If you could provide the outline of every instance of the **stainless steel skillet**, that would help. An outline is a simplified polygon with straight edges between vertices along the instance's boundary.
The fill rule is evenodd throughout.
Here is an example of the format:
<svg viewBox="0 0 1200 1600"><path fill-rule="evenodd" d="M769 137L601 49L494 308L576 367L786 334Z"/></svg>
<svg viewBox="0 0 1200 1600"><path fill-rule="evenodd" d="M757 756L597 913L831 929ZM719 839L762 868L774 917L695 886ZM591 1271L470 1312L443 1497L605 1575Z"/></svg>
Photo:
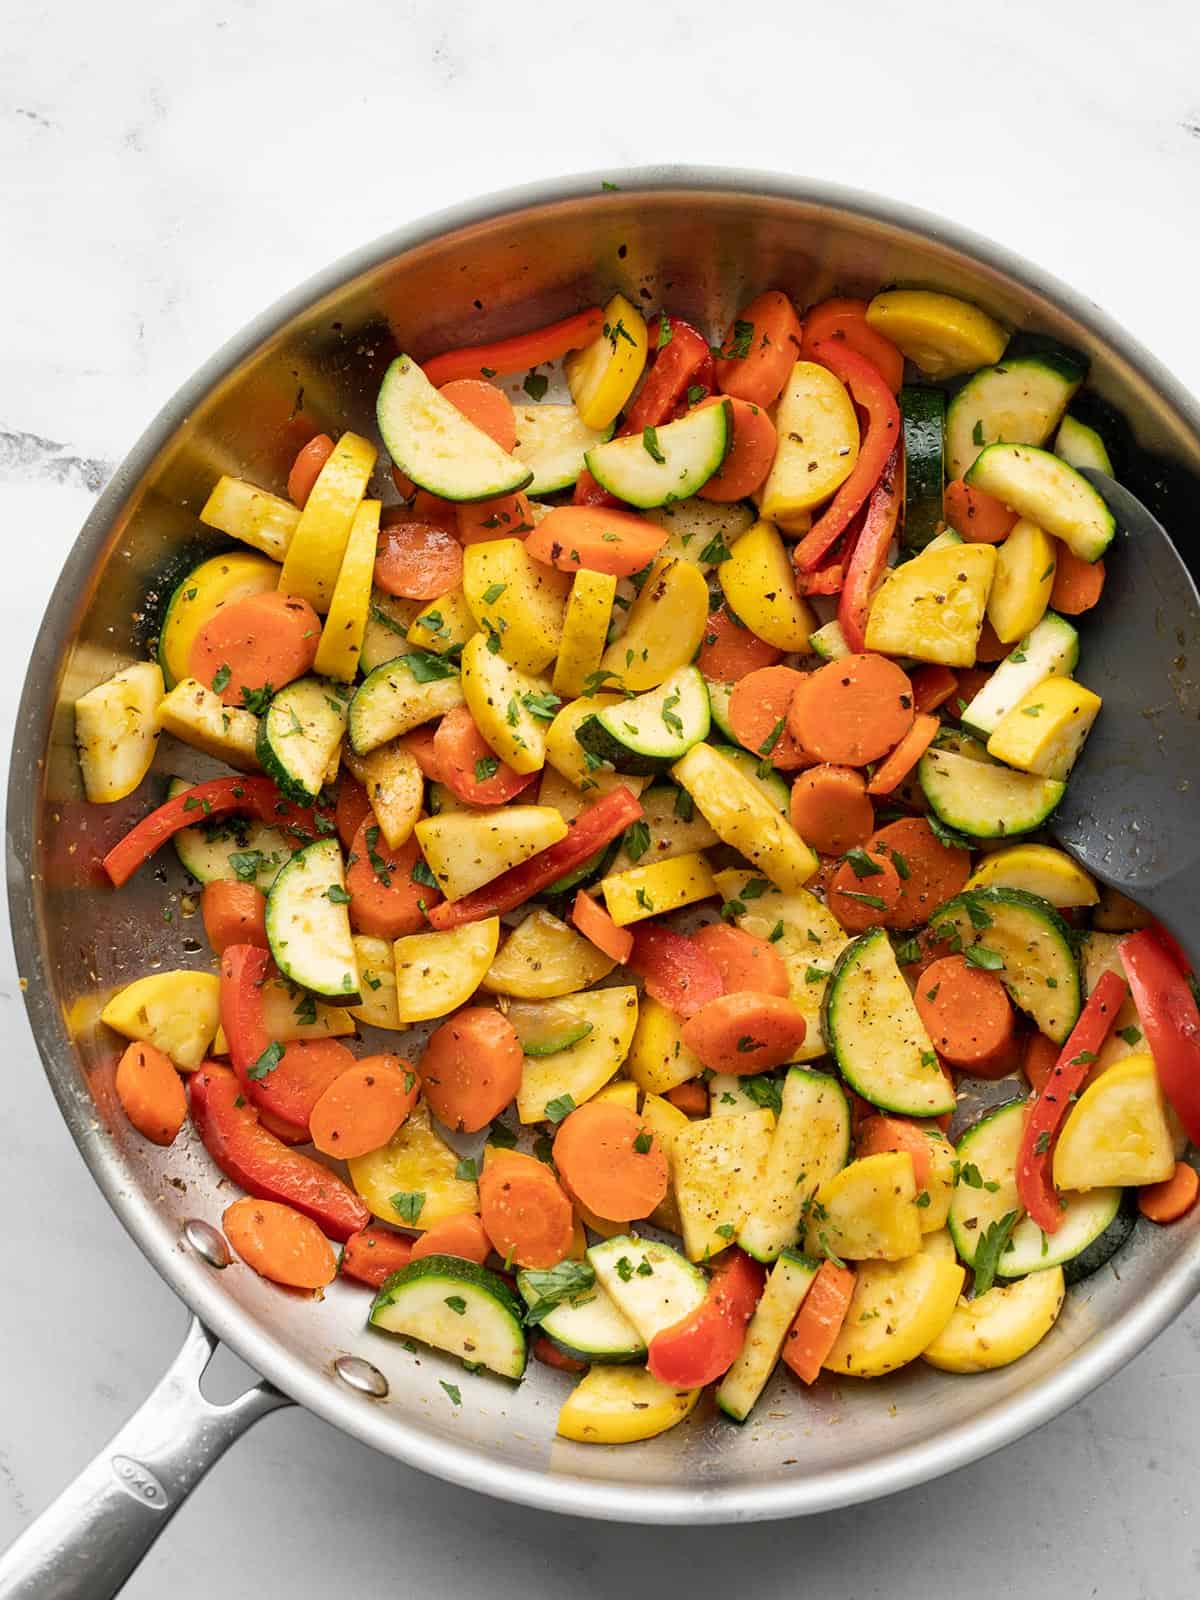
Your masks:
<svg viewBox="0 0 1200 1600"><path fill-rule="evenodd" d="M1117 467L1175 537L1188 531L1200 466L1200 409L1156 362L1080 297L997 248L903 207L814 183L730 170L649 169L586 176L491 197L398 231L345 259L267 312L219 353L162 411L106 489L71 553L43 624L18 715L8 802L10 907L27 1004L47 1075L85 1160L134 1239L203 1324L140 1415L0 1565L0 1596L43 1597L114 1593L192 1485L251 1421L290 1397L377 1448L457 1483L550 1510L648 1523L735 1521L798 1515L881 1496L966 1463L1041 1424L1124 1365L1200 1288L1200 1214L1170 1230L1143 1229L1121 1258L1120 1278L1106 1271L1074 1292L1054 1334L1017 1366L967 1380L914 1368L883 1383L818 1387L806 1395L781 1378L742 1431L709 1413L645 1446L594 1450L553 1439L562 1380L538 1367L517 1392L365 1331L363 1294L336 1284L322 1306L290 1298L240 1268L214 1266L194 1219L218 1221L229 1191L194 1141L164 1154L144 1146L113 1107L112 1040L96 1022L97 998L159 964L206 966L208 954L179 902L172 922L162 920L163 897L183 883L166 860L167 885L145 872L118 896L96 882L93 857L151 803L145 795L99 815L82 806L72 745L72 700L143 646L156 621L146 604L209 542L194 516L215 476L227 470L279 489L296 446L319 428L372 430L376 381L398 344L420 356L455 342L502 335L563 315L621 286L715 329L756 289L778 283L806 304L834 290L869 292L893 280L959 291L1018 327L1049 333L1091 356L1091 388L1129 423L1128 460ZM213 1337L224 1340L270 1381L224 1412L201 1400L197 1381ZM1200 945L1200 906L1178 935ZM438 1377L461 1385L463 1405L450 1404Z"/></svg>

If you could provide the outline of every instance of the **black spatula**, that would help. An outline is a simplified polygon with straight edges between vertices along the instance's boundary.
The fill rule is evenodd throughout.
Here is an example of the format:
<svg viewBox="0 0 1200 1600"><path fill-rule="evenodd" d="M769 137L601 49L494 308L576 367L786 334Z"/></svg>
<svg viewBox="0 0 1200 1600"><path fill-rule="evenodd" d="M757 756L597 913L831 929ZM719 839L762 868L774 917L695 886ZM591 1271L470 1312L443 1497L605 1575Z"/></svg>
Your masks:
<svg viewBox="0 0 1200 1600"><path fill-rule="evenodd" d="M1058 841L1104 882L1138 900L1173 929L1184 930L1200 924L1200 593L1164 528L1133 494L1096 469L1083 470L1117 518L1118 531L1107 560L1110 575L1100 602L1087 617L1080 677L1105 703L1050 826Z"/></svg>

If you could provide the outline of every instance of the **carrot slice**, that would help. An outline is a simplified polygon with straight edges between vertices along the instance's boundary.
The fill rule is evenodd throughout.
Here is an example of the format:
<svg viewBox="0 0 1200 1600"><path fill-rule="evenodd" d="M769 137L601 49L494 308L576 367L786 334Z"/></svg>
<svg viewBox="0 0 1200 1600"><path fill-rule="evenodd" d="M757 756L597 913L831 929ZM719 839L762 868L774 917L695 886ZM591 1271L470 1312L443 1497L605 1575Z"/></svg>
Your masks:
<svg viewBox="0 0 1200 1600"><path fill-rule="evenodd" d="M371 802L364 787L350 774L343 770L338 777L335 811L335 823L339 839L346 849L351 850L355 836L364 822L375 819Z"/></svg>
<svg viewBox="0 0 1200 1600"><path fill-rule="evenodd" d="M427 882L427 874L414 879L414 871L424 865L415 833L397 850L390 849L372 816L363 822L356 833L347 858L346 887L350 895L349 915L354 928L361 933L392 940L427 928L426 910L443 900L441 890Z"/></svg>
<svg viewBox="0 0 1200 1600"><path fill-rule="evenodd" d="M436 1254L456 1256L483 1265L491 1252L491 1243L478 1216L473 1213L462 1213L445 1217L428 1229L415 1243L412 1253L413 1260Z"/></svg>
<svg viewBox="0 0 1200 1600"><path fill-rule="evenodd" d="M740 398L764 408L769 406L779 397L789 374L800 355L802 332L800 320L790 299L779 290L768 290L757 297L741 310L725 335L716 363L717 382L722 393Z"/></svg>
<svg viewBox="0 0 1200 1600"><path fill-rule="evenodd" d="M468 1007L441 1024L430 1036L418 1065L427 1103L441 1121L460 1132L477 1132L493 1120L511 1101L519 1088L524 1058L519 1036L504 1015L488 1006Z"/></svg>
<svg viewBox="0 0 1200 1600"><path fill-rule="evenodd" d="M867 787L869 795L886 795L892 793L911 772L934 739L940 727L939 718L927 713L918 713L907 733L874 772Z"/></svg>
<svg viewBox="0 0 1200 1600"><path fill-rule="evenodd" d="M530 785L537 773L519 774L495 756L480 732L469 710L464 705L453 709L442 718L434 737L434 756L444 783L464 802L473 806L495 806L505 803Z"/></svg>
<svg viewBox="0 0 1200 1600"><path fill-rule="evenodd" d="M644 923L635 930L633 949L626 963L632 971L643 978L647 994L682 1017L688 1017L709 1001L722 994L723 988L717 964L690 938L655 923Z"/></svg>
<svg viewBox="0 0 1200 1600"><path fill-rule="evenodd" d="M698 492L700 497L711 502L726 503L746 498L761 486L770 471L777 445L776 427L764 407L735 396L712 396L698 404L697 409L724 403L732 408L732 438L726 455L720 467Z"/></svg>
<svg viewBox="0 0 1200 1600"><path fill-rule="evenodd" d="M952 954L932 963L919 978L914 993L916 1008L938 1053L953 1065L984 1077L1000 1076L1011 1069L1016 1031L1014 1011L1003 983L994 973L972 966L961 954Z"/></svg>
<svg viewBox="0 0 1200 1600"><path fill-rule="evenodd" d="M836 1342L851 1302L855 1285L854 1271L826 1260L822 1264L784 1341L782 1356L786 1364L806 1385L815 1382L823 1364Z"/></svg>
<svg viewBox="0 0 1200 1600"><path fill-rule="evenodd" d="M821 854L841 856L849 848L865 845L875 826L874 808L868 796L865 777L853 768L844 765L822 764L800 773L793 784L790 801L790 817L793 827L812 848Z"/></svg>
<svg viewBox="0 0 1200 1600"><path fill-rule="evenodd" d="M739 681L730 698L728 709L729 722L735 736L746 749L769 759L776 768L783 771L793 770L811 764L812 758L790 727L790 710L794 697L805 681L805 675L790 667L779 665L761 668L748 674Z"/></svg>
<svg viewBox="0 0 1200 1600"><path fill-rule="evenodd" d="M942 665L930 664L916 669L911 675L915 708L918 714L933 712L953 697L958 686L958 677L954 671Z"/></svg>
<svg viewBox="0 0 1200 1600"><path fill-rule="evenodd" d="M1200 1177L1193 1168L1182 1162L1177 1162L1172 1176L1167 1180L1140 1188L1138 1195L1138 1209L1148 1220L1160 1224L1167 1224L1179 1220L1195 1205L1200 1189Z"/></svg>
<svg viewBox="0 0 1200 1600"><path fill-rule="evenodd" d="M340 1274L375 1288L380 1288L387 1277L408 1265L412 1257L414 1245L411 1239L381 1227L371 1225L352 1235L344 1246L340 1266Z"/></svg>
<svg viewBox="0 0 1200 1600"><path fill-rule="evenodd" d="M1017 522L1018 516L993 495L957 479L947 485L944 492L944 512L947 522L965 541L997 544L1004 540Z"/></svg>
<svg viewBox="0 0 1200 1600"><path fill-rule="evenodd" d="M247 944L263 949L269 948L265 924L266 896L253 884L230 880L215 880L205 887L201 903L202 916L206 934L211 947L219 955L231 944Z"/></svg>
<svg viewBox="0 0 1200 1600"><path fill-rule="evenodd" d="M238 1255L259 1275L287 1287L308 1290L318 1290L328 1285L337 1274L337 1263L332 1247L314 1221L282 1203L246 1197L234 1202L224 1212L222 1221L226 1236Z"/></svg>
<svg viewBox="0 0 1200 1600"><path fill-rule="evenodd" d="M279 689L308 672L316 656L321 630L321 619L306 600L270 590L238 601L216 612L200 630L192 644L188 665L192 676L218 693L225 706L242 706L244 690Z"/></svg>
<svg viewBox="0 0 1200 1600"><path fill-rule="evenodd" d="M413 523L406 523L383 530L379 536L373 579L377 586L389 595L429 601L461 585L463 568L462 546L455 537L441 528Z"/></svg>
<svg viewBox="0 0 1200 1600"><path fill-rule="evenodd" d="M873 854L885 854L892 859L901 878L901 895L888 924L896 928L911 928L924 924L936 909L962 890L970 874L970 853L965 849L943 845L923 817L902 818L877 830L866 847Z"/></svg>
<svg viewBox="0 0 1200 1600"><path fill-rule="evenodd" d="M455 537L457 530L456 503L445 500L424 490L414 490L411 483L407 492L412 498L408 503L387 508L381 515L381 528L386 529L411 525L437 528Z"/></svg>
<svg viewBox="0 0 1200 1600"><path fill-rule="evenodd" d="M904 672L887 657L866 653L852 655L827 663L812 673L801 675L788 715L788 729L815 760L859 767L877 760L904 739L914 718L912 685Z"/></svg>
<svg viewBox="0 0 1200 1600"><path fill-rule="evenodd" d="M855 1152L857 1157L863 1158L876 1154L895 1152L909 1154L912 1160L914 1178L918 1191L928 1188L931 1166L930 1144L926 1131L933 1123L877 1113L869 1109L869 1114L860 1122L855 1132Z"/></svg>
<svg viewBox="0 0 1200 1600"><path fill-rule="evenodd" d="M1057 562L1049 605L1054 610L1065 615L1078 615L1094 607L1102 595L1106 573L1105 565L1102 559L1089 563L1071 552L1066 545L1058 540L1055 551Z"/></svg>
<svg viewBox="0 0 1200 1600"><path fill-rule="evenodd" d="M604 1218L623 1223L646 1218L665 1197L668 1184L668 1161L660 1143L634 1111L611 1102L591 1101L574 1110L559 1124L553 1147L554 1160L564 1187L587 1209Z"/></svg>
<svg viewBox="0 0 1200 1600"><path fill-rule="evenodd" d="M765 940L725 923L712 923L699 928L691 936L694 944L712 959L718 969L725 992L750 991L772 995L786 996L790 993L787 967L773 946Z"/></svg>
<svg viewBox="0 0 1200 1600"><path fill-rule="evenodd" d="M820 357L812 353L813 346L826 339L840 339L874 366L894 393L898 393L903 383L904 355L894 343L869 325L866 319L868 304L866 300L847 297L833 297L807 310L804 317L801 359L820 361Z"/></svg>
<svg viewBox="0 0 1200 1600"><path fill-rule="evenodd" d="M162 1146L171 1145L178 1134L187 1114L187 1098L179 1073L165 1053L149 1043L135 1042L127 1047L118 1063L115 1078L116 1093L131 1124L148 1140Z"/></svg>
<svg viewBox="0 0 1200 1600"><path fill-rule="evenodd" d="M287 493L296 506L303 508L322 469L334 450L334 442L329 435L323 433L316 436L300 449L290 470L287 481Z"/></svg>
<svg viewBox="0 0 1200 1600"><path fill-rule="evenodd" d="M1014 647L1010 644L1006 644L999 639L990 621L985 619L979 637L976 648L976 658L978 662L993 663L1002 660Z"/></svg>
<svg viewBox="0 0 1200 1600"><path fill-rule="evenodd" d="M526 539L526 549L533 558L568 573L582 568L619 577L627 577L641 570L653 559L668 537L666 531L648 520L631 513L598 506L573 505L555 507Z"/></svg>
<svg viewBox="0 0 1200 1600"><path fill-rule="evenodd" d="M491 438L503 451L511 453L517 442L517 427L514 409L507 395L495 385L480 377L454 379L442 385L440 392L448 400L472 423Z"/></svg>
<svg viewBox="0 0 1200 1600"><path fill-rule="evenodd" d="M1028 1036L1022 1061L1022 1069L1034 1094L1041 1095L1061 1054L1061 1046L1036 1030Z"/></svg>
<svg viewBox="0 0 1200 1600"><path fill-rule="evenodd" d="M456 536L463 546L510 537L524 538L534 530L534 524L527 496L523 492L478 502L458 504L456 511Z"/></svg>
<svg viewBox="0 0 1200 1600"><path fill-rule="evenodd" d="M692 1117L705 1117L709 1111L709 1094L704 1082L692 1079L669 1090L664 1097L679 1110Z"/></svg>
<svg viewBox="0 0 1200 1600"><path fill-rule="evenodd" d="M522 1267L543 1268L554 1266L569 1253L574 1235L574 1215L571 1203L548 1166L530 1156L508 1150L491 1155L478 1179L482 1225L496 1252L507 1261Z"/></svg>
<svg viewBox="0 0 1200 1600"><path fill-rule="evenodd" d="M628 961L634 946L634 934L629 928L618 927L605 908L581 888L577 893L570 918L581 934L598 949L615 961L623 964Z"/></svg>
<svg viewBox="0 0 1200 1600"><path fill-rule="evenodd" d="M355 1059L346 1046L334 1039L313 1039L288 1044L274 1066L252 1061L238 1074L246 1098L272 1120L272 1131L289 1142L309 1139L309 1120L314 1108L333 1081L355 1064Z"/></svg>
<svg viewBox="0 0 1200 1600"><path fill-rule="evenodd" d="M427 724L413 730L402 737L401 742L417 762L425 778L437 782L442 781L442 775L435 751L436 729L433 725Z"/></svg>
<svg viewBox="0 0 1200 1600"><path fill-rule="evenodd" d="M805 1036L806 1021L798 1006L786 997L742 991L712 999L687 1019L681 1030L682 1041L709 1070L739 1075L759 1073L790 1060Z"/></svg>
<svg viewBox="0 0 1200 1600"><path fill-rule="evenodd" d="M722 605L710 613L696 664L706 679L711 682L735 684L748 674L762 668L774 666L782 658L783 652L760 638L743 624Z"/></svg>
<svg viewBox="0 0 1200 1600"><path fill-rule="evenodd" d="M826 898L827 907L847 931L857 933L879 925L887 925L901 899L902 889L899 873L889 856L877 851L855 851L853 858L843 862L831 879ZM875 871L866 870L868 861Z"/></svg>
<svg viewBox="0 0 1200 1600"><path fill-rule="evenodd" d="M324 1092L310 1113L309 1126L312 1143L322 1153L348 1160L365 1155L386 1144L406 1120L419 1095L419 1081L409 1062L393 1054L379 1054L363 1058L340 1074Z"/></svg>

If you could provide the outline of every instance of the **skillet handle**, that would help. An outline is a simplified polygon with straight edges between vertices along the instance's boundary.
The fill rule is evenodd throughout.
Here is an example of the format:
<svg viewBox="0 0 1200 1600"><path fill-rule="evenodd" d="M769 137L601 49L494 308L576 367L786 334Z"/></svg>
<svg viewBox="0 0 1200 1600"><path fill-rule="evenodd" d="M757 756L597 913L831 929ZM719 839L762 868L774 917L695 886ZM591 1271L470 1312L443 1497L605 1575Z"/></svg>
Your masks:
<svg viewBox="0 0 1200 1600"><path fill-rule="evenodd" d="M230 1446L261 1416L293 1402L264 1380L226 1406L213 1405L202 1394L199 1382L219 1342L195 1317L177 1358L141 1407L81 1473L0 1558L0 1600L107 1600L117 1595L186 1497Z"/></svg>

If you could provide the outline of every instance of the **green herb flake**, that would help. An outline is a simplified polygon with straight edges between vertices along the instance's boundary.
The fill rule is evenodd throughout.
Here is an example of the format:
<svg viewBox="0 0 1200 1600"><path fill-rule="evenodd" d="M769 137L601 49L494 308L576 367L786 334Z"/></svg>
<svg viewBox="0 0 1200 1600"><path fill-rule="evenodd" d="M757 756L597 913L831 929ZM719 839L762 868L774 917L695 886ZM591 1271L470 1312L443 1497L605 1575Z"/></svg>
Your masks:
<svg viewBox="0 0 1200 1600"><path fill-rule="evenodd" d="M780 920L776 922L768 936L768 942L773 943L778 942L783 939L785 932L784 922Z"/></svg>
<svg viewBox="0 0 1200 1600"><path fill-rule="evenodd" d="M439 1380L439 1384L455 1406L461 1406L462 1400L460 1387L444 1380Z"/></svg>
<svg viewBox="0 0 1200 1600"><path fill-rule="evenodd" d="M445 1298L444 1304L456 1314L461 1316L466 1314L467 1306L466 1300L461 1296L453 1295Z"/></svg>
<svg viewBox="0 0 1200 1600"><path fill-rule="evenodd" d="M994 971L1003 969L1005 965L1004 957L1001 953L981 944L975 944L968 947L964 952L964 958L969 965L983 970Z"/></svg>
<svg viewBox="0 0 1200 1600"><path fill-rule="evenodd" d="M595 1287L595 1271L587 1261L564 1260L549 1269L526 1269L521 1275L522 1292L530 1300L524 1319L527 1326L538 1326L549 1313L564 1303L577 1304L582 1297L593 1295Z"/></svg>
<svg viewBox="0 0 1200 1600"><path fill-rule="evenodd" d="M643 428L642 439L644 449L657 464L666 464L666 457L658 444L657 428L648 425Z"/></svg>
<svg viewBox="0 0 1200 1600"><path fill-rule="evenodd" d="M264 1050L247 1070L247 1076L252 1080L261 1081L277 1068L285 1052L285 1047L280 1041L274 1041Z"/></svg>
<svg viewBox="0 0 1200 1600"><path fill-rule="evenodd" d="M856 878L861 880L866 877L883 874L884 870L883 865L875 860L862 848L856 847L845 852L844 860L851 866Z"/></svg>
<svg viewBox="0 0 1200 1600"><path fill-rule="evenodd" d="M700 552L699 561L713 565L718 565L730 559L731 555L722 535L718 532Z"/></svg>
<svg viewBox="0 0 1200 1600"><path fill-rule="evenodd" d="M212 681L212 689L218 694L222 693L229 684L232 675L230 665L222 664L215 672Z"/></svg>
<svg viewBox="0 0 1200 1600"><path fill-rule="evenodd" d="M562 1121L576 1108L576 1104L572 1096L568 1092L546 1102L544 1109L545 1119L556 1125Z"/></svg>
<svg viewBox="0 0 1200 1600"><path fill-rule="evenodd" d="M543 399L549 386L549 381L546 376L531 370L526 376L522 386L525 393L536 403Z"/></svg>
<svg viewBox="0 0 1200 1600"><path fill-rule="evenodd" d="M499 768L499 761L494 755L476 759L474 771L476 784L483 784L495 776Z"/></svg>
<svg viewBox="0 0 1200 1600"><path fill-rule="evenodd" d="M1134 1047L1141 1041L1143 1036L1141 1030L1133 1025L1117 1030L1119 1036L1129 1047Z"/></svg>
<svg viewBox="0 0 1200 1600"><path fill-rule="evenodd" d="M505 591L507 587L506 583L498 582L490 585L485 591L482 598L484 604L491 605L495 603Z"/></svg>
<svg viewBox="0 0 1200 1600"><path fill-rule="evenodd" d="M390 1196L390 1203L404 1221L411 1225L415 1225L425 1205L426 1195L423 1191L402 1191Z"/></svg>
<svg viewBox="0 0 1200 1600"><path fill-rule="evenodd" d="M478 1164L474 1158L463 1158L458 1161L455 1171L455 1178L460 1181L469 1182L475 1182L478 1177Z"/></svg>
<svg viewBox="0 0 1200 1600"><path fill-rule="evenodd" d="M625 831L623 841L625 851L631 860L637 862L650 847L651 839L649 826L643 819L630 824Z"/></svg>
<svg viewBox="0 0 1200 1600"><path fill-rule="evenodd" d="M986 1293L994 1283L1000 1256L1007 1245L1020 1213L1015 1208L989 1226L979 1241L975 1253L973 1294L977 1298Z"/></svg>

